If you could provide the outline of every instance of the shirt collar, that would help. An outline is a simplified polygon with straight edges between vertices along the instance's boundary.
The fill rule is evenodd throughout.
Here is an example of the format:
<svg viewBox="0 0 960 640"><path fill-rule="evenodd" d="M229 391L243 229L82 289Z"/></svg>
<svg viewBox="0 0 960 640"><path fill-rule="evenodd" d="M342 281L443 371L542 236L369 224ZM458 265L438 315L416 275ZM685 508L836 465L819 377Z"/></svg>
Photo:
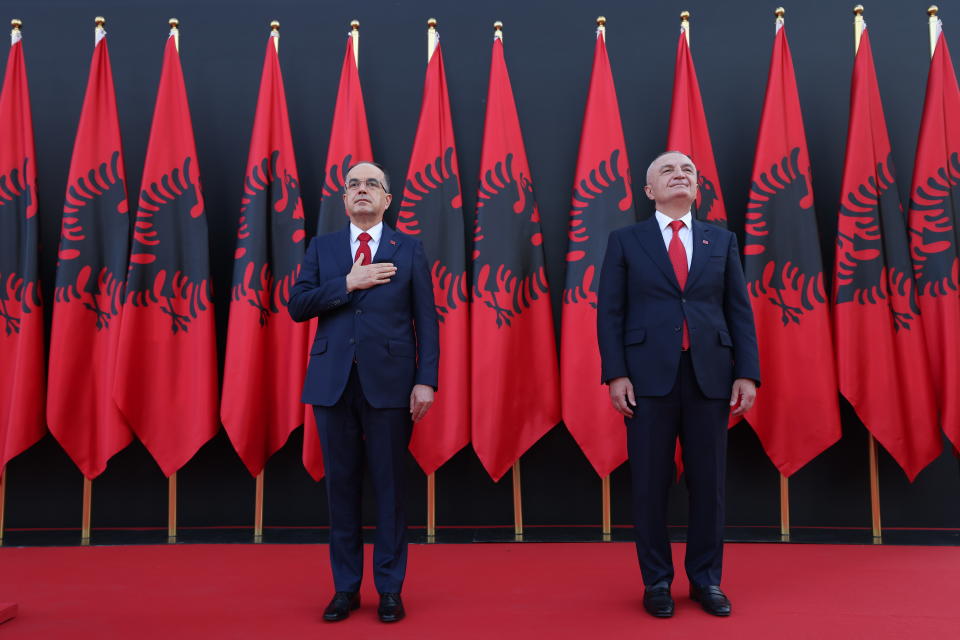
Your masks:
<svg viewBox="0 0 960 640"><path fill-rule="evenodd" d="M661 231L664 232L673 220L673 219L658 210L655 213L656 218ZM692 215L689 210L685 215L679 218L687 228L692 230Z"/></svg>
<svg viewBox="0 0 960 640"><path fill-rule="evenodd" d="M379 243L383 228L383 223L382 221L366 231L371 236L371 240L374 244ZM354 243L358 242L358 236L364 231L351 222L350 225L350 234L351 242Z"/></svg>

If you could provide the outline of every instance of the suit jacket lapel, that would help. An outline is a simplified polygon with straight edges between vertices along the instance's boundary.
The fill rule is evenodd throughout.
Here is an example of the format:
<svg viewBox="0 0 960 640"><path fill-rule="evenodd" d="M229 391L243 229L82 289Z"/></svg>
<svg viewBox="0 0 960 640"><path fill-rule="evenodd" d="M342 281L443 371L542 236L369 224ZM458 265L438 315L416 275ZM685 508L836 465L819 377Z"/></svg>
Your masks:
<svg viewBox="0 0 960 640"><path fill-rule="evenodd" d="M691 266L689 272L686 287L691 287L704 270L708 262L713 250L712 244L715 238L713 232L714 230L710 224L704 223L694 218L692 221L693 242Z"/></svg>
<svg viewBox="0 0 960 640"><path fill-rule="evenodd" d="M350 236L350 228L349 223L345 227L332 238L333 252L338 271L344 275L348 274L352 267Z"/></svg>
<svg viewBox="0 0 960 640"><path fill-rule="evenodd" d="M670 261L660 228L655 215L637 225L636 232L642 247L653 261L673 285L679 290L679 283L672 265Z"/></svg>
<svg viewBox="0 0 960 640"><path fill-rule="evenodd" d="M382 229L381 237L375 254L373 258L373 262L390 262L393 255L400 245L402 236L384 223Z"/></svg>

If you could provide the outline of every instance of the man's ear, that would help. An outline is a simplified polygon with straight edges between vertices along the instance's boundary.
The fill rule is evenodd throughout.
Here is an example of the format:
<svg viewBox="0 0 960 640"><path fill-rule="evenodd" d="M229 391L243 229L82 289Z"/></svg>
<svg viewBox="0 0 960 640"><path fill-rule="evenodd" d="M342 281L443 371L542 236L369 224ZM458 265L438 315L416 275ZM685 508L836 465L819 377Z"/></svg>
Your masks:
<svg viewBox="0 0 960 640"><path fill-rule="evenodd" d="M649 200L655 200L655 198L652 192L652 189L649 184L644 186L644 191Z"/></svg>

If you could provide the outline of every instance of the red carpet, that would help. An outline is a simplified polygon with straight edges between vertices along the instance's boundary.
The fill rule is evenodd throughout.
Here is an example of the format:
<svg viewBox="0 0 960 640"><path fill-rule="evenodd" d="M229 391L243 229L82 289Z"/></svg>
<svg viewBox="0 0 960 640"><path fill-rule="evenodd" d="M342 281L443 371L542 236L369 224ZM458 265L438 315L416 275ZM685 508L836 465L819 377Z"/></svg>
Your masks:
<svg viewBox="0 0 960 640"><path fill-rule="evenodd" d="M325 545L205 545L44 548L0 548L0 601L19 603L18 617L0 626L0 640L68 638L72 639L293 638L508 640L514 638L552 639L687 638L698 636L718 638L960 638L960 607L955 589L960 571L960 548L761 544L727 545L724 587L733 602L733 615L726 619L711 618L686 597L687 581L679 575L673 586L678 608L674 619L656 620L642 612L640 575L631 543L411 545L409 575L403 594L409 618L392 626L379 623L375 618L376 596L371 580L364 583L362 608L342 623L324 623L319 616L331 593ZM675 545L675 561L683 545Z"/></svg>

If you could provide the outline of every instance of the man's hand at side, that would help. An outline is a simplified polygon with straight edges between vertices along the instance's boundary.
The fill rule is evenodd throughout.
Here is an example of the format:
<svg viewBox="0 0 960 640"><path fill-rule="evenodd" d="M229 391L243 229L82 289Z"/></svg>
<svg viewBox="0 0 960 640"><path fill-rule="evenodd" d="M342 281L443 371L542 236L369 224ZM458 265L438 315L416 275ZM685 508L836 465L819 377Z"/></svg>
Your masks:
<svg viewBox="0 0 960 640"><path fill-rule="evenodd" d="M420 384L416 384L413 388L410 397L410 411L413 421L416 422L425 416L428 410L434 402L434 389L428 385Z"/></svg>
<svg viewBox="0 0 960 640"><path fill-rule="evenodd" d="M732 409L731 414L737 416L742 415L750 409L754 404L757 392L755 381L745 378L739 378L734 381L730 401L730 405Z"/></svg>
<svg viewBox="0 0 960 640"><path fill-rule="evenodd" d="M346 275L346 287L348 292L356 290L367 289L377 285L388 283L397 270L393 263L373 263L366 265L362 265L362 255L353 265L350 272Z"/></svg>
<svg viewBox="0 0 960 640"><path fill-rule="evenodd" d="M618 412L627 417L633 417L634 413L632 407L636 407L633 385L628 377L621 377L610 380L609 384L609 391L613 408Z"/></svg>

